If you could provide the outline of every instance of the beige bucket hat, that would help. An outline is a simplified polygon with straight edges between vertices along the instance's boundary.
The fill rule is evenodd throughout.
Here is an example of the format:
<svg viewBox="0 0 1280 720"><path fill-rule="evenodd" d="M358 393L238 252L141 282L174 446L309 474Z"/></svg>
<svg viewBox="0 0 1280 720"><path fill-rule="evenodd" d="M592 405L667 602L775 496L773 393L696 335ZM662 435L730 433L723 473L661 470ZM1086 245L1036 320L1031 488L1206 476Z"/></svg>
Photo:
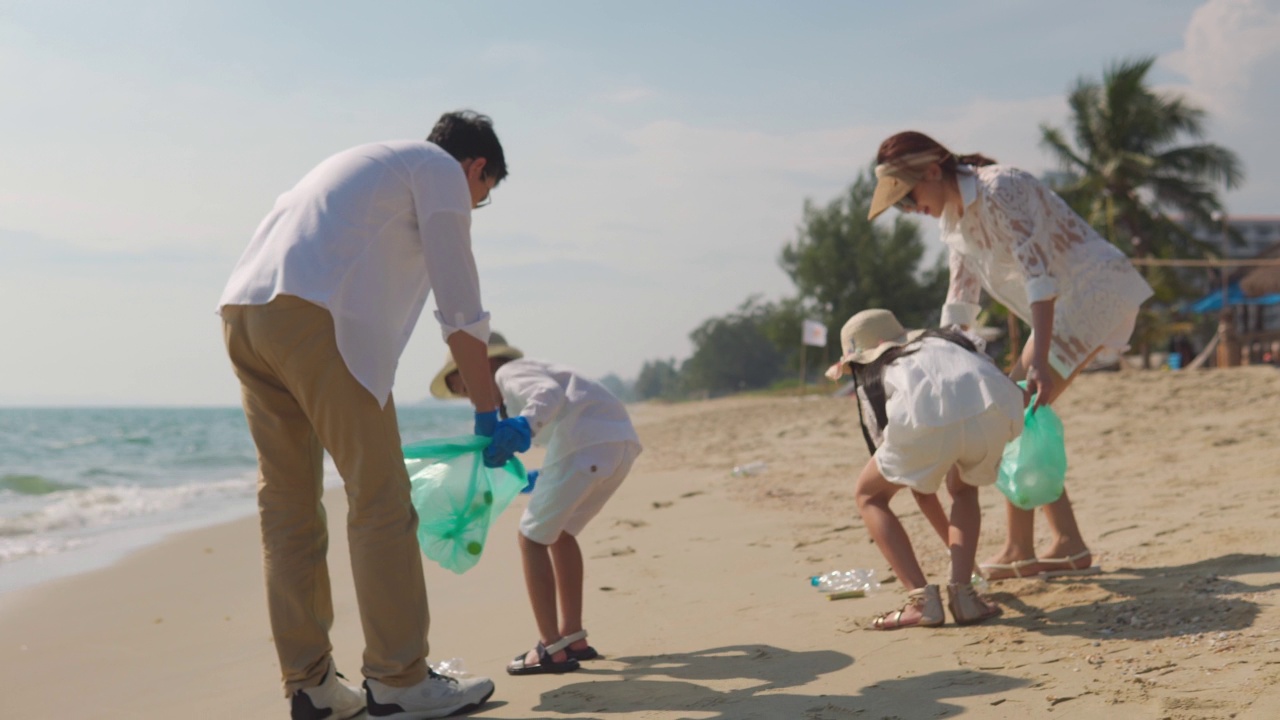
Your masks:
<svg viewBox="0 0 1280 720"><path fill-rule="evenodd" d="M446 361L431 383L430 390L432 396L441 399L455 399L465 397L455 393L448 387L447 378L451 373L457 370L457 366L451 352L446 357ZM488 357L493 358L497 357L512 360L522 358L524 354L518 348L508 345L503 335L497 332L490 332L488 347Z"/></svg>
<svg viewBox="0 0 1280 720"><path fill-rule="evenodd" d="M844 354L838 363L832 366L826 373L830 379L836 380L847 372L849 363L867 364L873 362L889 349L907 344L924 333L923 329L906 331L891 311L880 309L868 309L857 313L846 322L841 331L841 346Z"/></svg>

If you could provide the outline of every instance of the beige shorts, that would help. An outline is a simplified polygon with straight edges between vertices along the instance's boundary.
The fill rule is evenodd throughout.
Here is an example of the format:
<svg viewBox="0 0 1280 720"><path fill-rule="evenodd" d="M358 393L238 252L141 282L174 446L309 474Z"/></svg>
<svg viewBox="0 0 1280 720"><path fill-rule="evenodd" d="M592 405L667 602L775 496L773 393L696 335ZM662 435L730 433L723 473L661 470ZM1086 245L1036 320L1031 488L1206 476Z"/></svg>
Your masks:
<svg viewBox="0 0 1280 720"><path fill-rule="evenodd" d="M611 442L586 447L541 470L527 507L520 521L520 533L534 542L547 545L554 543L564 531L576 537L589 521L597 515L625 478L641 450L641 445L631 442Z"/></svg>
<svg viewBox="0 0 1280 720"><path fill-rule="evenodd" d="M1006 443L1022 434L1022 419L1020 409L1016 420L1011 417L1013 408L993 406L982 413L960 422L938 427L913 427L891 424L885 431L883 444L877 449L874 458L882 474L891 482L908 487L918 492L931 494L937 492L951 467L958 466L963 481L972 486L983 486L995 483Z"/></svg>

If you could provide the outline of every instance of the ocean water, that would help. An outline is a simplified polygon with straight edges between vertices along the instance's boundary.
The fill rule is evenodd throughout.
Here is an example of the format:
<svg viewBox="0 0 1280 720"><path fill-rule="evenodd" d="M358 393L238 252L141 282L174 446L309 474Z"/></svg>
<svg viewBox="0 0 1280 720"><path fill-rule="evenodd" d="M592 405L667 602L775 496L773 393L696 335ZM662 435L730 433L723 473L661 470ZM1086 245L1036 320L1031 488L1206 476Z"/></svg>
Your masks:
<svg viewBox="0 0 1280 720"><path fill-rule="evenodd" d="M0 593L108 564L126 553L176 532L255 514L256 453L240 408L0 408ZM397 408L404 443L471 432L471 408L465 404L433 404ZM342 482L327 457L325 487L338 488Z"/></svg>

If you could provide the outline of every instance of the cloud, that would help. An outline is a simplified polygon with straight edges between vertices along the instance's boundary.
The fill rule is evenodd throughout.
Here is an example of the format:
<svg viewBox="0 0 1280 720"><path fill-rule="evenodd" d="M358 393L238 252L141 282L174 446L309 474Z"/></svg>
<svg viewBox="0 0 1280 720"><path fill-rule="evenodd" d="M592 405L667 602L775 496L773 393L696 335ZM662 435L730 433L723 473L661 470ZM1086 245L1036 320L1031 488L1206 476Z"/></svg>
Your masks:
<svg viewBox="0 0 1280 720"><path fill-rule="evenodd" d="M1280 73L1280 0L1210 0L1194 12L1184 35L1184 47L1161 58L1163 64L1187 78L1190 92L1203 102L1210 111L1231 118L1249 110L1259 100L1275 105L1274 85L1276 76Z"/></svg>
<svg viewBox="0 0 1280 720"><path fill-rule="evenodd" d="M1273 169L1280 166L1280 145L1275 142L1275 118L1280 112L1280 96L1275 79L1280 76L1280 0L1210 0L1193 13L1183 37L1183 47L1160 58L1160 64L1184 76L1185 82L1168 86L1209 111L1208 140L1233 149L1245 163L1246 180L1242 188L1225 195L1231 213L1275 213L1280 192L1280 179Z"/></svg>
<svg viewBox="0 0 1280 720"><path fill-rule="evenodd" d="M621 105L628 105L638 103L652 98L658 95L656 91L647 87L626 87L604 94L603 99L608 102Z"/></svg>

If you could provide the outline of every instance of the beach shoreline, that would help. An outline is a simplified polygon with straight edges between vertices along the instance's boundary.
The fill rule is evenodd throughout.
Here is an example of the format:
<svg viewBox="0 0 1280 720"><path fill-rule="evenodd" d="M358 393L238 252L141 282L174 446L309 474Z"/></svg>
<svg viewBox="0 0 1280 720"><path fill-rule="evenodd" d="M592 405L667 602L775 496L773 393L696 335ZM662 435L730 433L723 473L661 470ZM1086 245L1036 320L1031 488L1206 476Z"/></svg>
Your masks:
<svg viewBox="0 0 1280 720"><path fill-rule="evenodd" d="M1084 533L1106 572L1092 577L1004 581L990 589L1006 616L983 625L877 633L863 629L872 616L902 604L901 590L892 581L867 598L827 601L805 579L826 570L867 567L889 572L852 506L851 479L867 458L848 399L743 397L670 405L647 403L632 409L645 450L627 482L581 538L587 562L586 627L605 658L564 676L507 677L502 667L537 639L520 576L514 531L524 497L498 520L479 566L458 577L425 560L432 611L431 661L460 657L469 671L494 677L498 692L477 717L720 718L975 717L1270 718L1280 713L1280 556L1280 490L1274 486L1280 373L1266 367L1201 373L1125 372L1083 376L1057 407L1066 424L1071 465L1067 481ZM6 707L15 717L41 717L66 683L94 702L75 714L89 718L202 716L285 717L275 657L267 625L256 519L242 518L163 539L107 567L0 595L0 659L10 670ZM336 621L332 635L339 669L358 678L362 643L346 555L342 492L327 492ZM931 579L946 573L946 554L907 498L894 499ZM982 493L984 523L979 558L992 553L1003 533L1002 499L990 488ZM731 477L732 466L767 461L758 475Z"/></svg>

